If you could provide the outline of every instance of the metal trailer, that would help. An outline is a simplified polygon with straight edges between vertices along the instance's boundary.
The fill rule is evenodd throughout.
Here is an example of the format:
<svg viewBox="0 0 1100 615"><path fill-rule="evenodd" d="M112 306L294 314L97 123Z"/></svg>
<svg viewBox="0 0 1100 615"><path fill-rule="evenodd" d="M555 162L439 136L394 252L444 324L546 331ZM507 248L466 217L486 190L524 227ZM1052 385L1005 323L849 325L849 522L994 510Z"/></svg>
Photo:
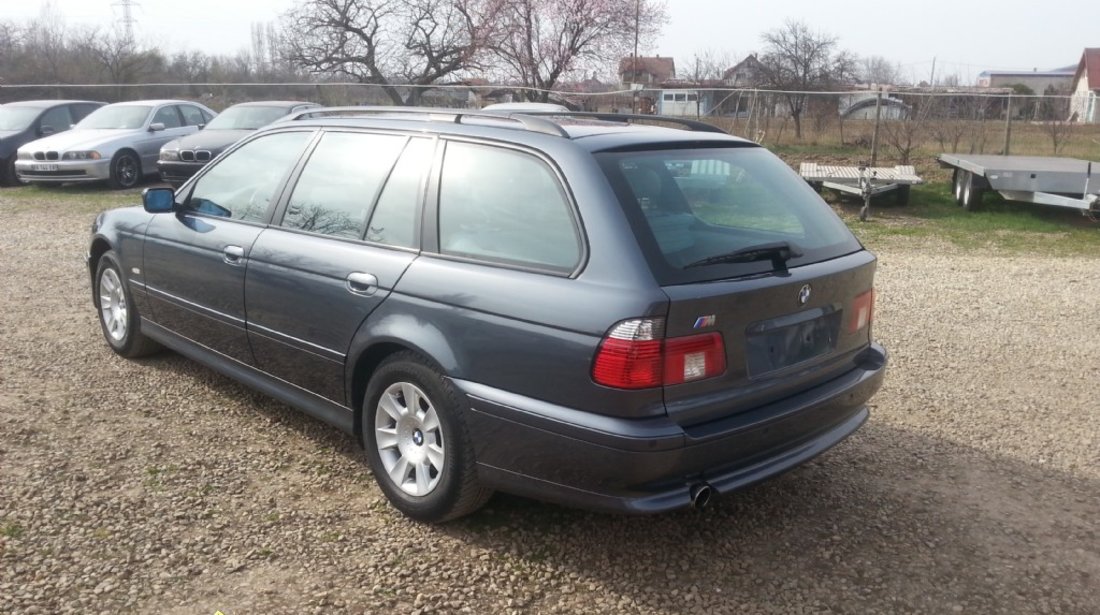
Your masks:
<svg viewBox="0 0 1100 615"><path fill-rule="evenodd" d="M944 154L939 157L940 166L954 169L952 182L956 201L968 211L979 207L986 190L995 190L1008 200L1040 204L1074 209L1093 219L1100 215L1100 181L1092 182L1091 177L1093 162L1079 159L1047 157L981 155Z"/></svg>
<svg viewBox="0 0 1100 615"><path fill-rule="evenodd" d="M908 205L911 186L922 184L924 180L918 176L913 166L873 167L861 164L860 166L845 166L823 165L813 162L805 162L800 165L799 174L819 192L824 187L861 197L864 201L864 206L859 217L865 220L869 211L871 198L892 191L896 191L897 204Z"/></svg>

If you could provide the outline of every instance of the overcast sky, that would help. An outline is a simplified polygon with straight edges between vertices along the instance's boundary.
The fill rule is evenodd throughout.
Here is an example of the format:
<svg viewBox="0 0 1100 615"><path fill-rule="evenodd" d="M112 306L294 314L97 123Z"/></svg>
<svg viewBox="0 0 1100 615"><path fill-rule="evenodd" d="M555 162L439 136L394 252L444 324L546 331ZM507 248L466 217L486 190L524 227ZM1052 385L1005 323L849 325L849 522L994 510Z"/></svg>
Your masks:
<svg viewBox="0 0 1100 615"><path fill-rule="evenodd" d="M1100 3L1096 0L877 0L786 0L768 2L744 0L667 0L670 22L652 53L675 58L682 74L696 53L709 49L740 57L762 47L760 33L781 26L786 19L804 20L814 28L839 37L842 46L860 55L880 55L901 64L905 75L927 80L936 57L938 76L956 73L966 81L973 81L983 69L1050 69L1078 63L1084 46L1100 47ZM174 50L192 48L214 53L232 53L249 46L250 23L276 20L296 0L140 0L134 11L137 38ZM69 24L109 25L122 15L117 0L0 0L0 19L35 18L49 1Z"/></svg>

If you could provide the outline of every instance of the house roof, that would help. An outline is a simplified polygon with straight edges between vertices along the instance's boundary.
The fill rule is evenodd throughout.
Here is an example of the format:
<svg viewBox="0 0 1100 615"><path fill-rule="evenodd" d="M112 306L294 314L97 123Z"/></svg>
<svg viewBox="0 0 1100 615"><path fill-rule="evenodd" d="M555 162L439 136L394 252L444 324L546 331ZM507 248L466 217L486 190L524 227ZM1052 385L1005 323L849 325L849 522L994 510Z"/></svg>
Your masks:
<svg viewBox="0 0 1100 615"><path fill-rule="evenodd" d="M652 74L656 81L665 81L671 79L675 74L675 64L673 58L669 57L643 57L642 56L621 58L619 65L619 74L622 75L631 72L642 72Z"/></svg>
<svg viewBox="0 0 1100 615"><path fill-rule="evenodd" d="M755 54L751 54L734 66L726 70L723 75L723 80L731 80L738 72L744 68L755 68L761 65L760 61Z"/></svg>
<svg viewBox="0 0 1100 615"><path fill-rule="evenodd" d="M1087 75L1087 82L1089 89L1100 89L1100 48L1086 48L1083 54L1074 77L1074 84L1078 83L1083 73Z"/></svg>

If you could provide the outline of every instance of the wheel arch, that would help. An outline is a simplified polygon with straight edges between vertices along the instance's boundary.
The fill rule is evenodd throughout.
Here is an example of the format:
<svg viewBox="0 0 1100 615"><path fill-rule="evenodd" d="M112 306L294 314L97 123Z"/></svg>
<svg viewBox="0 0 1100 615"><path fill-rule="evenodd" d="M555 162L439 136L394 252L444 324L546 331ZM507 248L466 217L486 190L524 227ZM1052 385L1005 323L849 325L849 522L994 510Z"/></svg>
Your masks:
<svg viewBox="0 0 1100 615"><path fill-rule="evenodd" d="M91 280L93 293L95 289L95 273L98 268L99 261L104 254L112 249L110 243L103 236L96 236L93 240L89 249L89 275Z"/></svg>

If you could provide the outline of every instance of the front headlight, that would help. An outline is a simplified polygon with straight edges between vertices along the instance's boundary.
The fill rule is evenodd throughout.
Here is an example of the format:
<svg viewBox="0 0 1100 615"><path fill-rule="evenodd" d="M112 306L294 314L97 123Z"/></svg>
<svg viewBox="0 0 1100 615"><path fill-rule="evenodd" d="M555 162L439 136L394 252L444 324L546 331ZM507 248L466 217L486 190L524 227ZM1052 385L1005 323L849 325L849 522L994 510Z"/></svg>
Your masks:
<svg viewBox="0 0 1100 615"><path fill-rule="evenodd" d="M160 152L159 159L163 161L176 161L180 160L179 151L177 150L172 150L162 149Z"/></svg>
<svg viewBox="0 0 1100 615"><path fill-rule="evenodd" d="M62 157L63 160L97 160L101 158L101 154L97 151L77 151L65 152Z"/></svg>

